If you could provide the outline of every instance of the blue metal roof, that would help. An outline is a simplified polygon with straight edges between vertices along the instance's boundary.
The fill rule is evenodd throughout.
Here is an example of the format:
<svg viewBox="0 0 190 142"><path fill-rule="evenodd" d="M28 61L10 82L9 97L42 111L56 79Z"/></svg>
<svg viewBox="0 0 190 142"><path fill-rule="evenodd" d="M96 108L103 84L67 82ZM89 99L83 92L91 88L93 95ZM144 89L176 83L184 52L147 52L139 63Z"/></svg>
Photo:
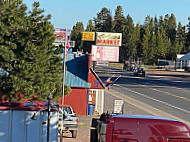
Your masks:
<svg viewBox="0 0 190 142"><path fill-rule="evenodd" d="M66 85L70 86L71 87L76 87L89 88L91 84L89 83L87 83L88 71L88 57L89 56L85 55L78 56L74 54L68 54L66 60L66 77L65 81Z"/></svg>
<svg viewBox="0 0 190 142"><path fill-rule="evenodd" d="M77 76L68 71L66 71L66 78L65 83L67 86L74 87L89 88L90 88L90 86L91 84Z"/></svg>

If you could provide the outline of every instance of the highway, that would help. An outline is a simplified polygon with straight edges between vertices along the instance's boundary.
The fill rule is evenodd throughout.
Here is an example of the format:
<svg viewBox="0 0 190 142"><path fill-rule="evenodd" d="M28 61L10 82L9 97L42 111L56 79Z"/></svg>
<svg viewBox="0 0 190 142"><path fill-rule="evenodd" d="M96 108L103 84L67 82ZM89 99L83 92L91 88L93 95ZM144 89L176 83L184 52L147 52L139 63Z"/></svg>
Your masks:
<svg viewBox="0 0 190 142"><path fill-rule="evenodd" d="M113 76L115 73L115 77L112 78L113 81L117 76L121 75L121 76L110 88L129 97L144 103L157 109L165 112L180 119L185 121L190 122L190 80L187 80L185 75L181 76L174 74L176 73L169 74L171 73L165 74L157 74L153 72L149 73L146 74L146 77L137 77L133 75L133 72L129 71L122 71L121 69L108 67L96 66L96 72L103 82L109 77ZM186 76L190 78L190 75Z"/></svg>

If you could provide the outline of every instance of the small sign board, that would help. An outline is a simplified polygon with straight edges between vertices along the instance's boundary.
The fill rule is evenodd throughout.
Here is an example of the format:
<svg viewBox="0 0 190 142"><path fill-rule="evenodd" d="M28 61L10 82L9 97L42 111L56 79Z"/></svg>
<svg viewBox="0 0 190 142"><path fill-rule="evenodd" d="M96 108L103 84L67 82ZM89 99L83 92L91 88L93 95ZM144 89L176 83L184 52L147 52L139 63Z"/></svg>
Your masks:
<svg viewBox="0 0 190 142"><path fill-rule="evenodd" d="M82 40L87 41L95 41L95 32L82 32Z"/></svg>
<svg viewBox="0 0 190 142"><path fill-rule="evenodd" d="M113 113L120 114L118 113L123 114L123 110L124 102L123 100L114 100L114 109Z"/></svg>

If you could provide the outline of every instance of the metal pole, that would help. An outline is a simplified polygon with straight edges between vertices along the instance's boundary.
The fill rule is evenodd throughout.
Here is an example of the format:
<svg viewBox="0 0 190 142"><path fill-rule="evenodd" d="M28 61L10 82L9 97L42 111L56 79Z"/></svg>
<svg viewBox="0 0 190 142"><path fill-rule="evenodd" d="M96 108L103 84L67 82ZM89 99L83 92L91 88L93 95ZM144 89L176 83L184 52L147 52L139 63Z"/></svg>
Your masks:
<svg viewBox="0 0 190 142"><path fill-rule="evenodd" d="M50 130L50 100L48 100L48 116L47 129L47 142L49 142Z"/></svg>
<svg viewBox="0 0 190 142"><path fill-rule="evenodd" d="M62 101L62 107L64 103L64 92L65 78L65 74L66 70L65 72L66 67L65 69L66 63L66 51L67 37L67 28L66 31L66 37L65 41L64 50L63 65L64 66L63 69L63 88ZM64 141L62 140L63 134L62 136L63 130L63 115L62 113L61 122L61 130L60 134L61 132L60 137L60 142Z"/></svg>

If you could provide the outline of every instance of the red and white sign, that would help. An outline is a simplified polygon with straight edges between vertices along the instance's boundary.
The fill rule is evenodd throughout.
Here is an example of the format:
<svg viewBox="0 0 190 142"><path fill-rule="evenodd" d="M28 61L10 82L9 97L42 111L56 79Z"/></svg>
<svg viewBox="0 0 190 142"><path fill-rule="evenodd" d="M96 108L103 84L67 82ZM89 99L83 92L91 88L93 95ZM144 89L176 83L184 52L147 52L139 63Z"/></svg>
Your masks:
<svg viewBox="0 0 190 142"><path fill-rule="evenodd" d="M92 52L92 61L100 61L115 62L119 62L119 47L107 46L102 46L92 45L91 54Z"/></svg>
<svg viewBox="0 0 190 142"><path fill-rule="evenodd" d="M69 29L67 29L55 28L55 32L54 32L56 36L55 42L62 42L66 40L70 40L70 38L71 30Z"/></svg>
<svg viewBox="0 0 190 142"><path fill-rule="evenodd" d="M116 33L102 32L97 32L96 35L96 45L100 45L111 46L121 46L122 42L122 33Z"/></svg>

